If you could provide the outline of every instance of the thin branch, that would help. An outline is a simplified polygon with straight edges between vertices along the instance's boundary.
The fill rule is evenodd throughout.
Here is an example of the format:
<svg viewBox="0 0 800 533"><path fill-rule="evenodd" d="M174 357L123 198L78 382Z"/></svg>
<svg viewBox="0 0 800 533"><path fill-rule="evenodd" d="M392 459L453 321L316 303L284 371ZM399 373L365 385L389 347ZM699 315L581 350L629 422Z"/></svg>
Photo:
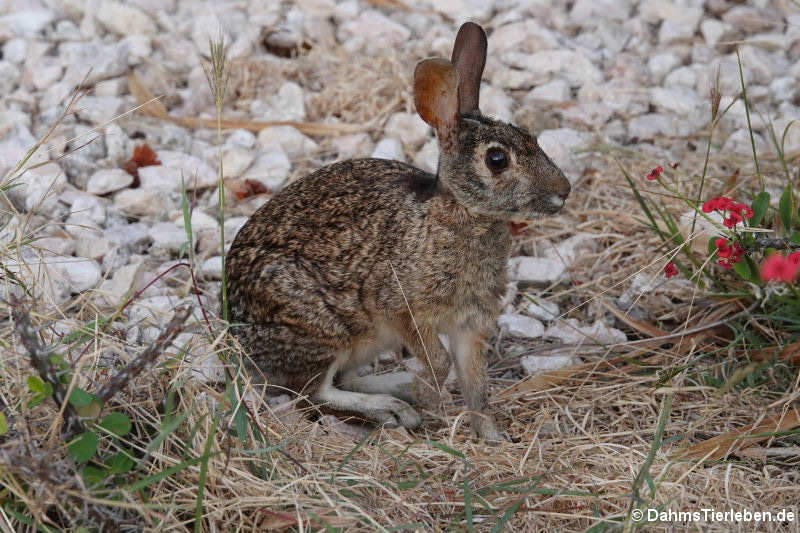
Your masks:
<svg viewBox="0 0 800 533"><path fill-rule="evenodd" d="M152 364L174 340L177 335L183 330L185 321L191 314L192 308L188 306L176 310L173 317L155 341L102 387L97 396L105 403L131 381L148 366Z"/></svg>

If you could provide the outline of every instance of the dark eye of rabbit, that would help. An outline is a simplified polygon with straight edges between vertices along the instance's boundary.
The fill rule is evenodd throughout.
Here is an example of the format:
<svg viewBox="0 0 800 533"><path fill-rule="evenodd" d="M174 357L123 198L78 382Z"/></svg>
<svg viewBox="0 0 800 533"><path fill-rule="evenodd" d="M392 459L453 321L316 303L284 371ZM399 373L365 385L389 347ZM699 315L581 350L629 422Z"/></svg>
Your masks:
<svg viewBox="0 0 800 533"><path fill-rule="evenodd" d="M505 150L495 147L488 150L485 157L486 165L493 173L497 173L501 172L507 168L509 163L508 160L508 156Z"/></svg>

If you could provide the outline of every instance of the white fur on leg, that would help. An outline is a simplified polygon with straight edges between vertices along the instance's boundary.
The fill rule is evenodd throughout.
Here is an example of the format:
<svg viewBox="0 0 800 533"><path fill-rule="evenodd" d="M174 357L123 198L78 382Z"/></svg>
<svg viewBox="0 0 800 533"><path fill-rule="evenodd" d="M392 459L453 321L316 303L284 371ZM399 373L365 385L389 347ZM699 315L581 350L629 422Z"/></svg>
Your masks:
<svg viewBox="0 0 800 533"><path fill-rule="evenodd" d="M403 400L410 403L414 401L413 393L411 388L414 374L410 372L399 372L375 375L358 376L357 370L343 374L340 385L344 389L357 392L372 394L387 394Z"/></svg>
<svg viewBox="0 0 800 533"><path fill-rule="evenodd" d="M389 426L401 425L408 428L413 428L421 425L421 417L409 404L402 400L388 394L369 394L358 392L342 390L333 386L333 378L336 374L340 366L339 362L346 359L340 356L329 368L320 387L314 396L314 401L326 404L333 409L358 413L367 418Z"/></svg>

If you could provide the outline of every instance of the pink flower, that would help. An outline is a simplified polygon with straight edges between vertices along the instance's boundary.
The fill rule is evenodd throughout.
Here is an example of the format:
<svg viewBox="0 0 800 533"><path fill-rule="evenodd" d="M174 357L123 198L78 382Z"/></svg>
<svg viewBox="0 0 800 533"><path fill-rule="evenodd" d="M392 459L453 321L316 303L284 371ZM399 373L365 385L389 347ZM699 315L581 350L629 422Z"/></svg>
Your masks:
<svg viewBox="0 0 800 533"><path fill-rule="evenodd" d="M787 260L794 265L800 268L800 252L792 252L787 256Z"/></svg>
<svg viewBox="0 0 800 533"><path fill-rule="evenodd" d="M664 270L664 272L667 279L668 279L673 276L678 274L678 270L672 261L670 261L665 265Z"/></svg>
<svg viewBox="0 0 800 533"><path fill-rule="evenodd" d="M780 254L776 253L767 257L761 265L760 270L761 278L765 281L779 281L789 283L793 282L797 278L800 267L793 263L793 258L792 260Z"/></svg>
<svg viewBox="0 0 800 533"><path fill-rule="evenodd" d="M657 166L649 172L645 177L649 180L654 180L658 179L663 171L663 167L661 166Z"/></svg>

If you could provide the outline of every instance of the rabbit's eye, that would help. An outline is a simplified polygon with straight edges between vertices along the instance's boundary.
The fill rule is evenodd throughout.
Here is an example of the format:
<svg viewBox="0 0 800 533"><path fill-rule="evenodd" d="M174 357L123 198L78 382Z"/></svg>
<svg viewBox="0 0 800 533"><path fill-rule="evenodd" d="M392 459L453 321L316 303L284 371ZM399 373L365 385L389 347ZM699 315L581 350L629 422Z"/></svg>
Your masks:
<svg viewBox="0 0 800 533"><path fill-rule="evenodd" d="M494 173L498 173L501 172L507 168L509 163L506 151L500 148L494 147L496 148L491 148L487 151L485 159L487 167Z"/></svg>

